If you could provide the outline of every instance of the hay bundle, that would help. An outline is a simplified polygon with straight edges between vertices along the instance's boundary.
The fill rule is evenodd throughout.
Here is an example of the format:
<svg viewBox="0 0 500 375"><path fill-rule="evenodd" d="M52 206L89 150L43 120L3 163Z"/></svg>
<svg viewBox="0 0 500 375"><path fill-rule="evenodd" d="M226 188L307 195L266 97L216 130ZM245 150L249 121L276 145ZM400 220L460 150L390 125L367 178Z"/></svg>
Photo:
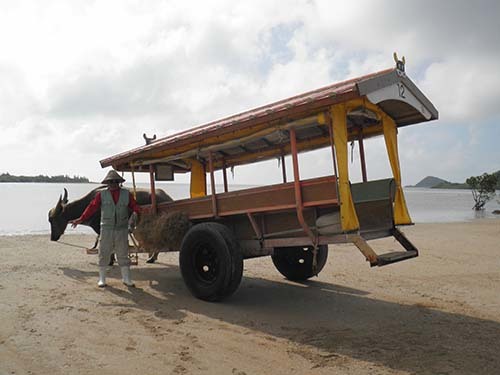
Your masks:
<svg viewBox="0 0 500 375"><path fill-rule="evenodd" d="M154 226L155 216L148 214L142 214L140 217L138 222L136 223L132 233L142 248L150 248L155 241L154 236L154 231L150 230Z"/></svg>
<svg viewBox="0 0 500 375"><path fill-rule="evenodd" d="M159 215L145 214L141 216L138 224L133 233L143 248L150 250L179 250L183 237L190 228L191 224L186 214L181 212L164 212Z"/></svg>

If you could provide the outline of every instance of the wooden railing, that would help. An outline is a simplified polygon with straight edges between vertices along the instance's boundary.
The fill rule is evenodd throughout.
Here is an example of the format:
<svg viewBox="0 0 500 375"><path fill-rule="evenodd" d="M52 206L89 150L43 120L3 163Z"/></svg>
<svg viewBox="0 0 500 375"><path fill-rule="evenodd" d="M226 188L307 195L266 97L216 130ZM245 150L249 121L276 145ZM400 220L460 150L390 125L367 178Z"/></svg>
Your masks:
<svg viewBox="0 0 500 375"><path fill-rule="evenodd" d="M216 194L217 216L221 217L249 213L259 213L292 209L296 208L294 188L294 182L272 185ZM301 181L301 185L304 207L312 207L330 205L338 205L338 201L336 196L335 179L334 175ZM214 217L213 211L212 196L208 195L205 197L190 199L186 199L158 204L158 211L179 211L184 212L188 215L190 219L200 219ZM143 211L150 211L150 206L142 206Z"/></svg>

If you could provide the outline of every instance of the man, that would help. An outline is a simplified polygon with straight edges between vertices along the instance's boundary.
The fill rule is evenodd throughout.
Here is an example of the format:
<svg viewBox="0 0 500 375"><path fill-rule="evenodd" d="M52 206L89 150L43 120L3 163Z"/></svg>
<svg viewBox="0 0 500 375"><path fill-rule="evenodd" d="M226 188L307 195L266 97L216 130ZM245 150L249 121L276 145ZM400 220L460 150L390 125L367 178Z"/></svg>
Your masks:
<svg viewBox="0 0 500 375"><path fill-rule="evenodd" d="M128 254L128 229L129 213L132 212L136 214L139 212L139 206L131 193L127 190L120 187L120 184L126 181L114 170L110 170L107 174L102 183L107 185L107 189L97 193L95 197L86 208L80 217L70 222L73 228L92 217L100 208L101 212L101 230L98 256L99 260L99 276L98 287L106 287L106 270L111 254L115 252L121 271L123 283L130 288L135 286L131 279L130 270L130 262Z"/></svg>

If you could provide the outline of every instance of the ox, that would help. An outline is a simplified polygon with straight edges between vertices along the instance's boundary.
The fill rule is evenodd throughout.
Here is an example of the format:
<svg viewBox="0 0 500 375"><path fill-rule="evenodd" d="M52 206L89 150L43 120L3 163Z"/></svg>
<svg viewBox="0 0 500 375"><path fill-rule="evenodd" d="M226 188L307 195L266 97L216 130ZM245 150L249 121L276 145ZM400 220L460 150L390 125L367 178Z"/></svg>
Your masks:
<svg viewBox="0 0 500 375"><path fill-rule="evenodd" d="M64 233L69 221L79 218L87 206L94 198L97 192L106 189L106 186L99 186L81 198L68 203L68 192L64 187L64 196L60 196L58 201L55 207L49 210L48 217L51 228L51 241L58 241ZM143 189L136 189L136 200L139 205L151 204L151 196L150 191ZM99 236L100 232L100 210L94 216L81 224L91 227ZM161 189L155 189L157 203L172 201L172 198ZM150 255L148 262L153 263L157 258L157 253ZM97 239L94 246L97 247ZM113 257L110 264L113 265Z"/></svg>

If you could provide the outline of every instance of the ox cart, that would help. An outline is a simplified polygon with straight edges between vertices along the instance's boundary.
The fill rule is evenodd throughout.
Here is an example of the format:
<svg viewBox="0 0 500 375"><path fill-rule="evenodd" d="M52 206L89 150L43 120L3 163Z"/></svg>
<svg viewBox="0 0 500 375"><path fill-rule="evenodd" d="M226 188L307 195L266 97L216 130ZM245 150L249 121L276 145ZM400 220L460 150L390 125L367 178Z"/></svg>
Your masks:
<svg viewBox="0 0 500 375"><path fill-rule="evenodd" d="M405 74L403 62L398 62L396 67L328 86L162 138L145 145L102 160L100 165L132 173L149 172L152 192L157 180L172 180L177 173L190 173L190 198L157 204L153 194L152 204L141 208L145 213L184 212L192 224L178 249L180 266L183 279L193 295L204 300L220 300L232 294L239 286L242 276L244 259L270 255L277 270L290 280L304 280L320 273L326 262L329 244L352 243L359 249L371 266L383 266L419 256L418 250L400 230L400 226L412 224L402 189L397 137L399 127L430 121L439 118L434 106ZM236 191L228 191L227 169L276 158L281 160L282 183ZM364 142L376 136L384 137L392 175L383 180L368 180L365 159ZM318 178L301 179L298 159L300 153L326 147L332 159L332 174ZM362 183L350 183L348 167L348 143L354 141L359 144ZM401 251L377 254L370 245L370 240L393 236L401 246ZM291 156L293 172L289 182L284 156ZM221 171L224 189L217 192L215 171Z"/></svg>

